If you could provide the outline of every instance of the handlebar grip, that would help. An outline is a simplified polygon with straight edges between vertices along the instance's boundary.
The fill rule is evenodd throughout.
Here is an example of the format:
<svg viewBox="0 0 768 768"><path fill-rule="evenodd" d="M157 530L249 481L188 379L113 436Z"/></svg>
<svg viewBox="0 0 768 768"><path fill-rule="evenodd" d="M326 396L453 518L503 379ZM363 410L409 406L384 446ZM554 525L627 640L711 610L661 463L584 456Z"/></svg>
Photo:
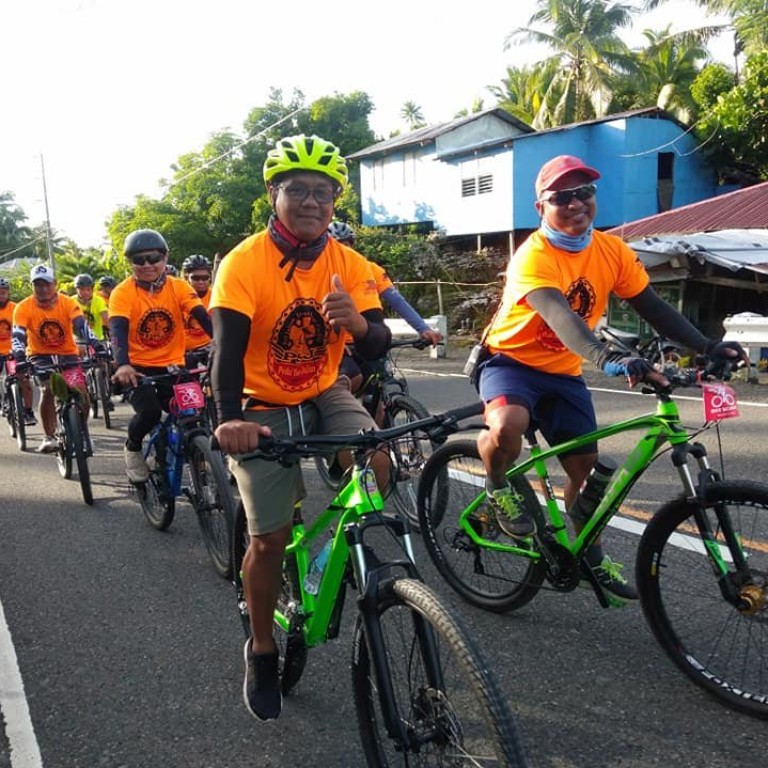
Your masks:
<svg viewBox="0 0 768 768"><path fill-rule="evenodd" d="M441 416L444 418L449 418L458 421L475 416L481 415L484 411L485 405L481 400L474 403L444 412Z"/></svg>

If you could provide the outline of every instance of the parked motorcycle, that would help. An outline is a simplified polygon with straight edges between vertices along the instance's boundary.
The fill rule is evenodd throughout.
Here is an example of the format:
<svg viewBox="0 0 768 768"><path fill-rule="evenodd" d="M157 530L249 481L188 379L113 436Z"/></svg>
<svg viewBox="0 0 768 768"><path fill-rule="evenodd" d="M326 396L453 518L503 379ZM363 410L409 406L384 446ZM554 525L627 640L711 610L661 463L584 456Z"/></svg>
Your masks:
<svg viewBox="0 0 768 768"><path fill-rule="evenodd" d="M656 335L644 340L639 335L617 329L607 325L598 327L595 332L599 340L608 346L614 351L630 356L641 356L651 363L655 369L659 371L674 370L678 368L682 359L685 355L685 350L681 345L669 339Z"/></svg>

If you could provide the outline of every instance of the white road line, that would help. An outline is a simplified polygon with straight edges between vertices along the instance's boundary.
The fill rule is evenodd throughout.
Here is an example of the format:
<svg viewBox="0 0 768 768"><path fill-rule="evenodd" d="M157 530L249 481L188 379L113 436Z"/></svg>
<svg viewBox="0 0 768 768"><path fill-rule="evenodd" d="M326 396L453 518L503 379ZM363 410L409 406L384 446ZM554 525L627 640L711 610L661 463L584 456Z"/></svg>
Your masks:
<svg viewBox="0 0 768 768"><path fill-rule="evenodd" d="M0 602L0 712L5 722L5 730L10 748L10 763L12 768L43 768L42 758L32 723L16 655L2 605Z"/></svg>

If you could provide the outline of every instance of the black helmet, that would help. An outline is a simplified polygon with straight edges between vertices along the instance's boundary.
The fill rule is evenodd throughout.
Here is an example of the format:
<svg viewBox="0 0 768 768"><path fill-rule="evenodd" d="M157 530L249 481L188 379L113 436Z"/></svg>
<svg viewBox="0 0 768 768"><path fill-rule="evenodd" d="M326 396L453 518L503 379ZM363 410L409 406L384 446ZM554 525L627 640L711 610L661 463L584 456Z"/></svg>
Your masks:
<svg viewBox="0 0 768 768"><path fill-rule="evenodd" d="M211 271L211 265L209 260L205 256L198 254L193 254L185 259L182 265L182 270L184 273L188 273L196 269L203 269Z"/></svg>
<svg viewBox="0 0 768 768"><path fill-rule="evenodd" d="M345 222L337 220L332 222L328 227L328 234L339 242L354 242L355 238L355 231Z"/></svg>
<svg viewBox="0 0 768 768"><path fill-rule="evenodd" d="M178 272L177 268L173 265L171 264L167 264L166 267L166 274L173 276L178 276Z"/></svg>
<svg viewBox="0 0 768 768"><path fill-rule="evenodd" d="M10 284L8 280L4 278L0 278L0 288L10 288Z"/></svg>
<svg viewBox="0 0 768 768"><path fill-rule="evenodd" d="M94 281L92 277L88 274L83 273L77 275L74 280L74 285L76 288L87 287L91 287L94 285Z"/></svg>
<svg viewBox="0 0 768 768"><path fill-rule="evenodd" d="M98 283L100 287L105 288L105 287L114 288L118 283L117 279L109 275L106 275L99 278Z"/></svg>
<svg viewBox="0 0 768 768"><path fill-rule="evenodd" d="M155 230L147 229L140 229L131 233L126 237L123 251L125 256L129 257L133 254L145 251L156 250L168 254L168 247L166 242L162 235Z"/></svg>

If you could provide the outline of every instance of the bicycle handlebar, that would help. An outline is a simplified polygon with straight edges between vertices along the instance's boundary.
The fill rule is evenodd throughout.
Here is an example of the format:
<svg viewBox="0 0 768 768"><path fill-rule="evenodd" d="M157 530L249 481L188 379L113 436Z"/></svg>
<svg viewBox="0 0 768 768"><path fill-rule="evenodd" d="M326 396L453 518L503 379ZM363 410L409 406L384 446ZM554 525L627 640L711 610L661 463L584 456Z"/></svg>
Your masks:
<svg viewBox="0 0 768 768"><path fill-rule="evenodd" d="M243 461L257 458L265 460L280 461L289 461L347 449L372 450L384 443L392 441L411 433L421 431L431 440L440 441L459 429L459 422L470 417L480 415L484 409L484 403L479 402L453 409L418 420L385 429L369 429L350 435L314 435L283 437L260 436L258 449L254 452L240 457ZM216 447L214 439L211 444Z"/></svg>
<svg viewBox="0 0 768 768"><path fill-rule="evenodd" d="M416 337L414 338L392 339L390 342L388 349L411 347L422 350L432 345L428 340L421 337Z"/></svg>

